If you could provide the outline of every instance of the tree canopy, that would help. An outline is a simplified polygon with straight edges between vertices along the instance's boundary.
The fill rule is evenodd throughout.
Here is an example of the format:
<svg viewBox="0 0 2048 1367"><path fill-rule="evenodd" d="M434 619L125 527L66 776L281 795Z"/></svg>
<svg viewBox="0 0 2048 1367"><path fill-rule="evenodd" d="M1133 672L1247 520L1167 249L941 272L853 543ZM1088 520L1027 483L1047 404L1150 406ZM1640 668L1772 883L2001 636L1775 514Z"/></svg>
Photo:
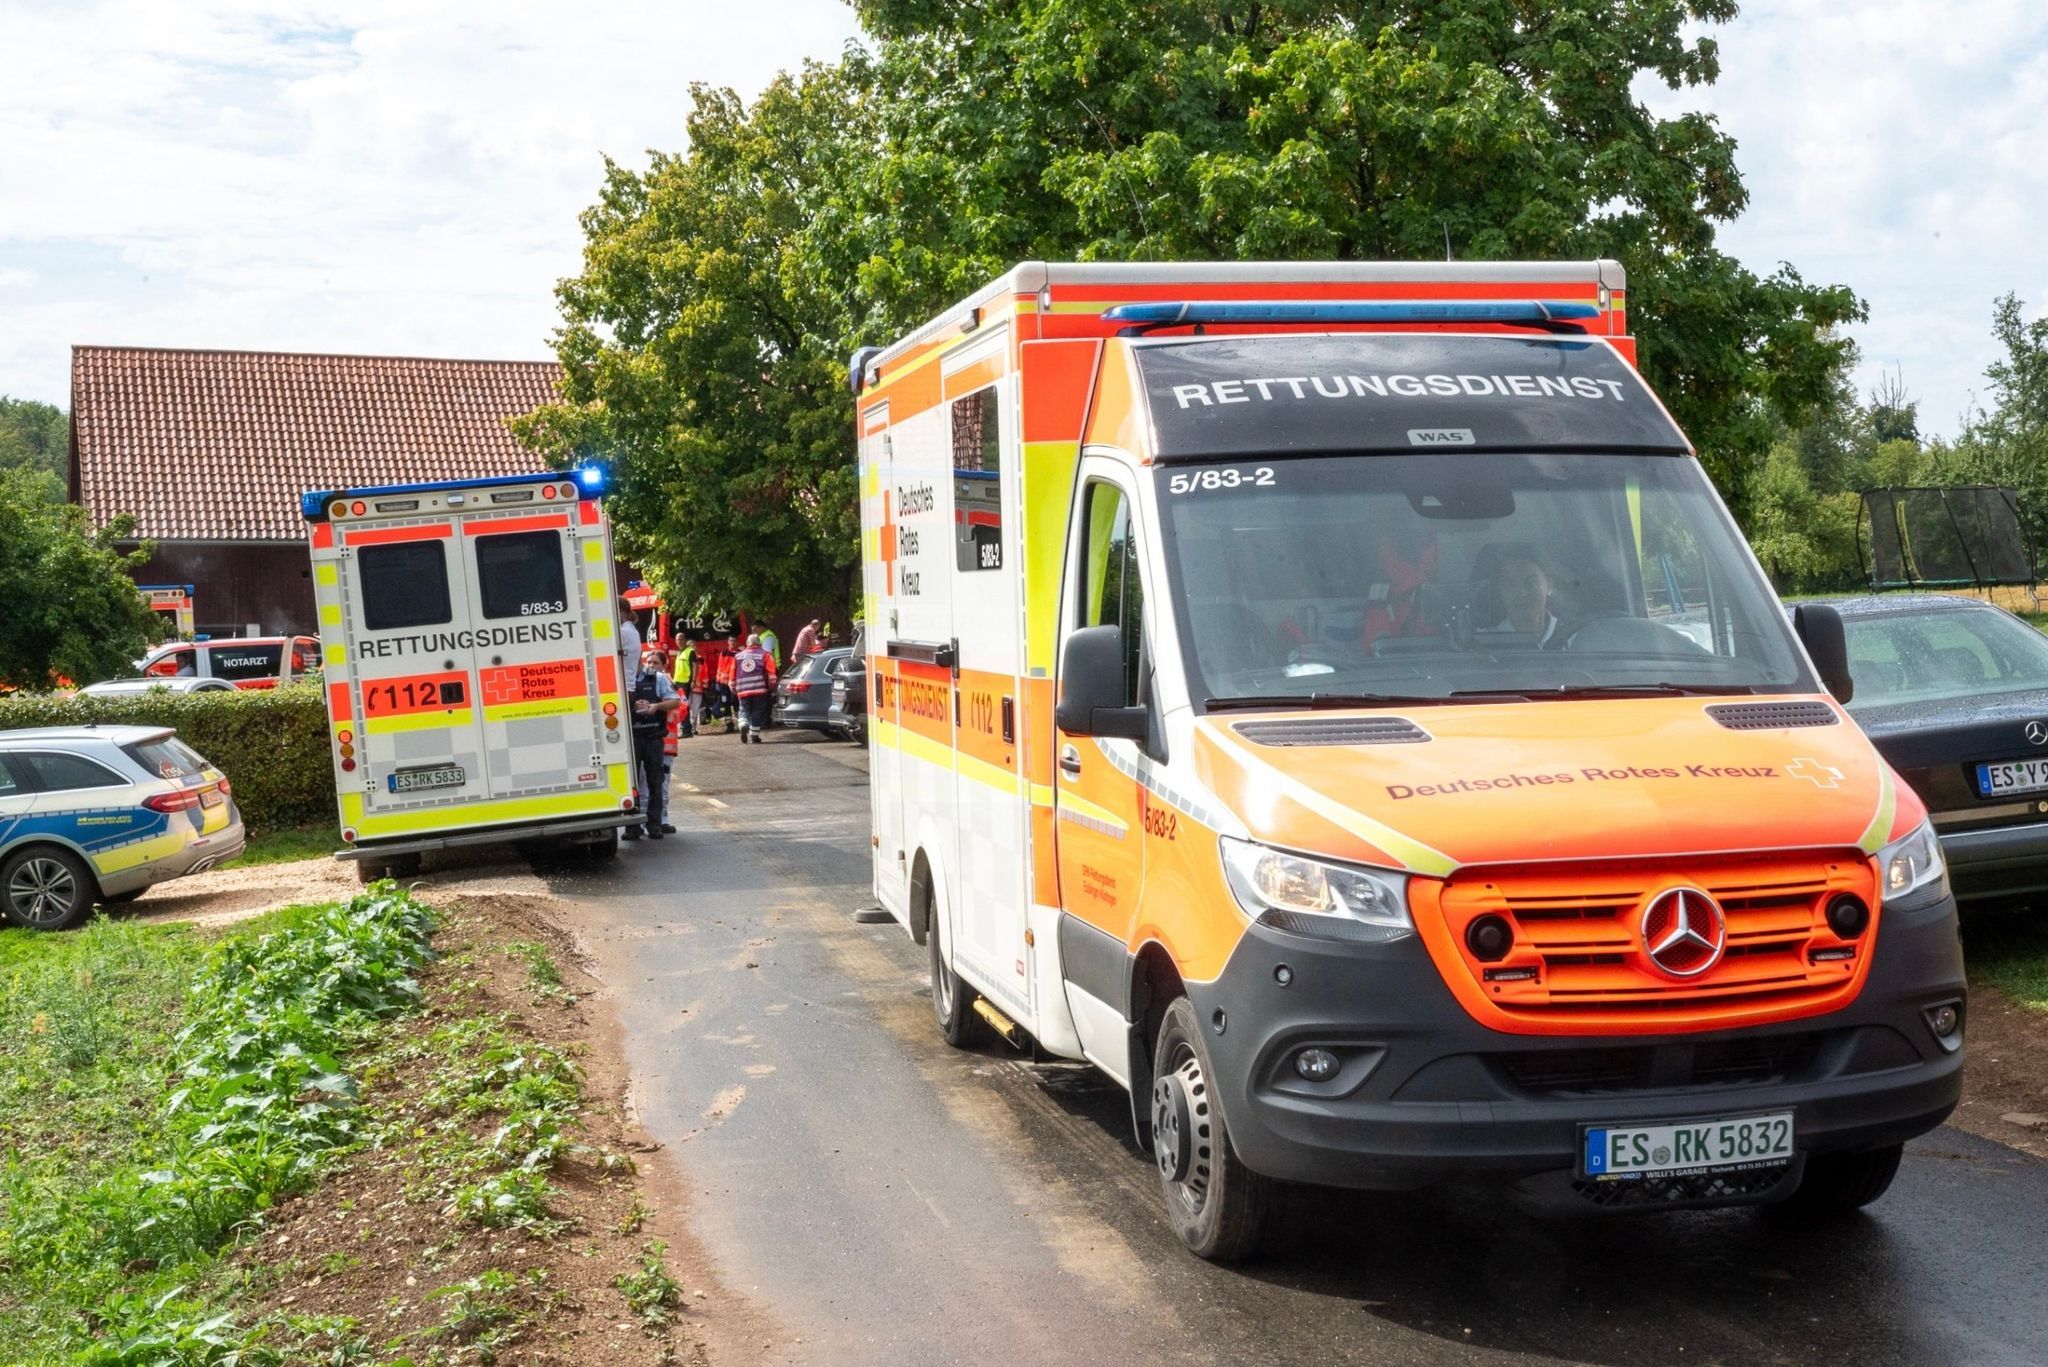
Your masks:
<svg viewBox="0 0 2048 1367"><path fill-rule="evenodd" d="M644 174L608 164L600 202L587 212L584 272L561 285L566 401L525 424L527 438L563 457L578 447L616 454L622 544L669 588L770 608L850 587L855 530L851 410L838 381L853 345L887 340L1022 259L1552 259L1613 255L1627 267L1642 366L1741 512L1776 436L1829 405L1850 351L1839 327L1863 314L1848 288L1808 284L1788 265L1761 277L1715 247L1715 231L1746 204L1732 140L1705 114L1656 118L1633 93L1639 75L1679 88L1716 79L1719 50L1690 26L1732 18L1734 0L1389 0L1385 3L1045 0L974 6L946 0L855 0L870 40L835 63L780 80L750 109L729 92L696 89L687 152L657 155Z"/></svg>
<svg viewBox="0 0 2048 1367"><path fill-rule="evenodd" d="M841 73L822 67L778 80L749 111L732 92L695 87L687 155L656 154L645 173L607 162L600 200L582 216L587 239L583 272L557 290L565 321L555 341L565 371L564 400L514 424L521 437L564 462L594 458L614 465L613 512L621 554L642 568L667 601L769 611L851 599L857 558L858 519L851 411L845 397L846 282L827 276L806 239L818 205L853 173L846 163L851 106Z"/></svg>
<svg viewBox="0 0 2048 1367"><path fill-rule="evenodd" d="M64 497L69 445L69 420L64 410L43 403L0 396L0 471L23 469L37 471L47 477L37 483L47 499L60 502Z"/></svg>
<svg viewBox="0 0 2048 1367"><path fill-rule="evenodd" d="M0 684L43 689L63 678L81 684L124 673L162 631L130 577L152 554L149 542L124 552L115 543L134 534L133 520L121 519L96 532L88 526L83 508L46 498L46 472L25 468L0 469L0 602L8 606L0 615Z"/></svg>

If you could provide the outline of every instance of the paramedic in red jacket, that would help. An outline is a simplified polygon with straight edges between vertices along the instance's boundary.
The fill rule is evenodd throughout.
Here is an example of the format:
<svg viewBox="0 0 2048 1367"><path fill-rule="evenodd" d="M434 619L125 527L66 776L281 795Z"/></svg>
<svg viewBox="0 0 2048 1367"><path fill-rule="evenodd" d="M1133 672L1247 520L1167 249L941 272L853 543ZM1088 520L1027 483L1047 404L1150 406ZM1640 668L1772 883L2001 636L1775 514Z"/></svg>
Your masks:
<svg viewBox="0 0 2048 1367"><path fill-rule="evenodd" d="M773 658L762 646L759 633L747 636L747 644L733 656L733 689L743 713L741 736L743 744L749 740L760 744L769 718L771 691L776 681L777 671Z"/></svg>

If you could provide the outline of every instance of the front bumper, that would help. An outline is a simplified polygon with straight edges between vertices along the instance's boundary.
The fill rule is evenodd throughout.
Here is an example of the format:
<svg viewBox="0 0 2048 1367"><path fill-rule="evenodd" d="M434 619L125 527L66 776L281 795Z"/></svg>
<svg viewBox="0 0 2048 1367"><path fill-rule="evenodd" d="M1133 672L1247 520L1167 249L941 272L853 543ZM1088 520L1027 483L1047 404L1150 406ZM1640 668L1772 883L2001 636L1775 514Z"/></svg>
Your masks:
<svg viewBox="0 0 2048 1367"><path fill-rule="evenodd" d="M2020 897L2048 892L2048 822L1979 829L1937 831L1943 854L1949 866L1950 879L1959 900L1968 901Z"/></svg>
<svg viewBox="0 0 2048 1367"><path fill-rule="evenodd" d="M1324 1185L1397 1190L1468 1178L1569 1180L1577 1167L1579 1126L1715 1118L1791 1109L1801 1153L1870 1149L1908 1139L1939 1126L1960 1099L1963 1031L1944 1043L1933 1036L1924 1012L1965 998L1963 967L1952 898L1924 910L1883 915L1865 988L1850 1006L1821 1016L1735 1031L1604 1037L1511 1035L1479 1025L1453 997L1417 937L1389 945L1353 945L1252 926L1218 979L1186 989L1207 1034L1217 1090L1233 1146L1246 1166L1272 1177ZM1295 1075L1293 1056L1312 1043L1335 1051L1342 1066L1329 1082L1311 1084Z"/></svg>

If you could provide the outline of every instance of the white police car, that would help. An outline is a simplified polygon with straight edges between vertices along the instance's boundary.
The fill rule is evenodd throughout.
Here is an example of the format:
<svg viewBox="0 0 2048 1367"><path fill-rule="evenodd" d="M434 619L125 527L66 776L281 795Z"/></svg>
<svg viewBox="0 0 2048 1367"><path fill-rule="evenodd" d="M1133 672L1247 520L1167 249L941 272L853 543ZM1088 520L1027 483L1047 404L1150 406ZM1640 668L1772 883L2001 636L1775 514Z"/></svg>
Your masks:
<svg viewBox="0 0 2048 1367"><path fill-rule="evenodd" d="M132 901L151 885L202 870L243 851L245 830L226 777L164 727L93 725L0 731L0 914L10 926L62 930L86 920L94 905Z"/></svg>

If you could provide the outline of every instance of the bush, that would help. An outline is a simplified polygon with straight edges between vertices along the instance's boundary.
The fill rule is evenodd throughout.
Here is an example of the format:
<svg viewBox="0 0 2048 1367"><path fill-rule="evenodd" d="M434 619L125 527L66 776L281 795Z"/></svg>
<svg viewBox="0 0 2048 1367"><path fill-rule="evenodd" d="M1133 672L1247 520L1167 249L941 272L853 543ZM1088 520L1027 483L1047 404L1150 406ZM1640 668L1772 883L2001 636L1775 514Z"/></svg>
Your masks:
<svg viewBox="0 0 2048 1367"><path fill-rule="evenodd" d="M182 740L221 769L234 785L234 796L253 835L317 823L333 825L336 819L334 776L325 703L316 683L271 690L179 694L164 690L131 697L103 698L16 695L0 699L0 729L96 723L174 727Z"/></svg>

